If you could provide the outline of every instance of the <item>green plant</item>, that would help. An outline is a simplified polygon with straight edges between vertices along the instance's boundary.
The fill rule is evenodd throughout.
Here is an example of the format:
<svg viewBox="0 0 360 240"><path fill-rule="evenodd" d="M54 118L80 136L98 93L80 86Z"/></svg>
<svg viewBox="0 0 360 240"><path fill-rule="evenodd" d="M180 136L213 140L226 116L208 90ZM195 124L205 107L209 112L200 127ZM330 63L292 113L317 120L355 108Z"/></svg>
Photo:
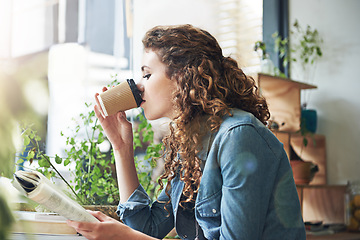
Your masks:
<svg viewBox="0 0 360 240"><path fill-rule="evenodd" d="M42 173L49 178L58 177L66 184L78 201L82 204L100 204L103 202L96 200L100 197L104 196L108 189L109 184L115 184L114 179L109 177L108 172L108 168L101 169L99 168L110 160L104 161L104 155L99 150L99 144L104 140L101 133L97 139L94 138L96 130L101 131L96 123L91 127L92 131L89 138L78 137L79 129L92 123L91 117L94 115L90 112L88 115L82 114L80 115L84 121L81 125L80 123L74 128L74 134L70 137L66 137L66 145L70 148L65 150L67 154L65 159L57 155L53 156L48 156L41 147L41 138L37 135L37 131L31 128L31 126L27 126L22 129L22 135L24 143L24 148L23 153L19 156L18 165L27 160L32 167L36 161L37 165L33 169ZM60 164L67 166L73 161L75 164L74 177L74 181L67 181L58 170ZM107 201L111 204L114 200L110 198L118 193L109 194ZM103 185L103 181L109 180L106 185Z"/></svg>
<svg viewBox="0 0 360 240"><path fill-rule="evenodd" d="M0 187L0 233L0 239L7 239L8 235L10 231L11 226L14 221L15 220L13 215L8 204L8 202L5 195L5 189L2 189L1 185Z"/></svg>
<svg viewBox="0 0 360 240"><path fill-rule="evenodd" d="M41 140L36 131L28 127L24 127L22 131L22 135L24 142L24 150L18 162L19 165L24 161L29 161L30 165L37 161L38 166L34 169L39 171L49 178L56 177L60 178L68 187L79 202L85 205L94 205L117 204L119 200L119 196L115 170L114 166L115 162L112 150L105 152L101 152L101 144L108 141L105 136L103 130L96 117L91 104L86 104L88 111L79 115L79 118L75 119L75 127L69 128L68 134L61 132L64 137L66 142L65 157L63 158L57 155L53 156L46 155L40 144ZM146 150L143 159L135 155L135 162L138 172L139 180L152 197L154 195L156 184L152 177L152 172L156 165L156 158L161 157L162 143L154 144L154 133L151 126L141 112L135 119L139 126L134 129L134 149L145 147ZM56 168L60 165L68 167L74 174L74 179L70 181L66 180Z"/></svg>
<svg viewBox="0 0 360 240"><path fill-rule="evenodd" d="M267 44L262 41L256 41L254 47L254 52L255 50L258 54L260 49L261 51L262 52L258 55L261 57L260 60L260 71L265 74L274 75L276 75L276 69L277 69L274 65L268 54L267 55L266 45Z"/></svg>
<svg viewBox="0 0 360 240"><path fill-rule="evenodd" d="M266 49L266 44L262 41L256 41L254 47L254 51L258 52L258 50L261 50L261 58L264 59L268 58L267 52Z"/></svg>
<svg viewBox="0 0 360 240"><path fill-rule="evenodd" d="M297 55L292 56L292 60L296 62L300 61L305 70L308 64L313 65L318 58L322 57L321 45L323 41L318 32L317 29L312 29L311 26L307 25L306 30L302 28L297 20L294 21L292 33L295 40L292 48L292 52L297 53Z"/></svg>
<svg viewBox="0 0 360 240"><path fill-rule="evenodd" d="M148 122L142 113L139 113L136 118L138 123L138 127L134 131L134 150L146 147L145 153L143 157L138 156L140 155L135 156L135 163L138 174L139 181L152 199L156 198L156 190L158 186L156 179L153 175L153 170L157 164L157 160L161 157L163 149L163 143L154 143L154 134L151 123Z"/></svg>
<svg viewBox="0 0 360 240"><path fill-rule="evenodd" d="M274 48L275 52L277 52L279 56L282 61L284 67L287 67L289 63L288 53L289 49L289 42L288 38L282 38L282 36L277 32L276 32L272 34L272 38L274 39Z"/></svg>
<svg viewBox="0 0 360 240"><path fill-rule="evenodd" d="M101 151L101 144L107 141L102 128L98 121L92 108L92 104L86 104L88 112L80 114L78 119L74 119L75 123L75 127L69 130L71 134L67 136L61 131L61 135L66 137L66 141L67 149L65 149L66 158L55 160L58 164L63 163L64 166L75 165L74 174L74 179L72 182L75 187L75 189L84 204L106 204L115 205L119 200L118 189L116 177L114 169L114 157L110 154Z"/></svg>
<svg viewBox="0 0 360 240"><path fill-rule="evenodd" d="M291 63L297 63L301 65L301 71L303 80L310 82L313 76L312 76L315 70L315 65L317 61L322 55L322 51L321 46L323 42L322 38L321 38L317 29L312 29L310 25L307 25L306 29L302 28L297 19L296 19L292 26L290 33L291 33L291 43L288 38L283 38L277 31L272 35L274 42L275 52L277 52L279 56L282 60L283 66L286 67ZM292 65L291 69L291 73L293 73L294 68Z"/></svg>
<svg viewBox="0 0 360 240"><path fill-rule="evenodd" d="M300 130L299 128L298 133L300 133L303 138L303 140L302 142L304 147L306 147L307 146L309 142L308 141L308 137L312 139L314 147L316 145L316 141L314 135L314 133L309 130L308 129L306 125L306 121L303 119L301 119L300 124Z"/></svg>

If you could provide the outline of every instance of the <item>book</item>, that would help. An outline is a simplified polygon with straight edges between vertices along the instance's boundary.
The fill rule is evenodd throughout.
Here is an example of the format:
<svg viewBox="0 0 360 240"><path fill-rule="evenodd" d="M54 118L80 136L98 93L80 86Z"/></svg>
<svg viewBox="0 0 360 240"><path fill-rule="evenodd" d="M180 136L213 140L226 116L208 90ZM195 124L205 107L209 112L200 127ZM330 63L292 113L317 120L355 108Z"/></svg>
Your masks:
<svg viewBox="0 0 360 240"><path fill-rule="evenodd" d="M83 222L96 222L100 221L88 212L78 203L62 192L57 189L56 185L39 172L35 171L24 171L20 170L15 172L14 175L16 181L13 181L13 185L22 192L25 196L43 206L49 210L60 215L66 219Z"/></svg>
<svg viewBox="0 0 360 240"><path fill-rule="evenodd" d="M50 234L55 235L77 235L76 230L66 224L66 218L56 213L44 212L17 211L14 211L14 214L16 221L14 225L13 223L12 230L13 233Z"/></svg>

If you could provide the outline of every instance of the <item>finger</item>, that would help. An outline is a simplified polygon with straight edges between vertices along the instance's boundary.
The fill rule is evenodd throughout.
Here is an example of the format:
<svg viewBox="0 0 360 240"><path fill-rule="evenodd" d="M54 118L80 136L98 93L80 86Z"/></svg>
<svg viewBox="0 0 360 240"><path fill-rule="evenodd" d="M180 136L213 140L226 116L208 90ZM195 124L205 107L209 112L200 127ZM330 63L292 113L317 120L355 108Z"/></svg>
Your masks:
<svg viewBox="0 0 360 240"><path fill-rule="evenodd" d="M100 121L100 122L105 119L105 117L101 109L98 105L95 105L94 107L94 111L96 116Z"/></svg>
<svg viewBox="0 0 360 240"><path fill-rule="evenodd" d="M89 240L95 239L95 237L94 239L91 233L92 232L87 232L83 231L84 232L77 232L79 233L84 237Z"/></svg>
<svg viewBox="0 0 360 240"><path fill-rule="evenodd" d="M86 232L91 232L94 228L96 224L97 223L84 222L80 222L69 220L66 221L66 222L68 226L72 227L77 230L76 231L80 232L80 233L85 231Z"/></svg>
<svg viewBox="0 0 360 240"><path fill-rule="evenodd" d="M130 123L127 119L126 113L123 111L117 113L117 118L120 122L125 123Z"/></svg>
<svg viewBox="0 0 360 240"><path fill-rule="evenodd" d="M96 105L101 106L101 104L100 104L98 96L101 94L97 93L96 92L95 97Z"/></svg>

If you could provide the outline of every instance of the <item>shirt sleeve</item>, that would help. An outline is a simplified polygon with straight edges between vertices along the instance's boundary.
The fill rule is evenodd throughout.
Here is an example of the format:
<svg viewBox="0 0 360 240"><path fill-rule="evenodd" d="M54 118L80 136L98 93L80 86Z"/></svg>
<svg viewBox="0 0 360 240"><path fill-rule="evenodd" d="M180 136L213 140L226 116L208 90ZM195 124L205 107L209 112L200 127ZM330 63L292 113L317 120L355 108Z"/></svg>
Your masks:
<svg viewBox="0 0 360 240"><path fill-rule="evenodd" d="M125 203L119 203L117 213L121 220L127 225L134 229L142 232L151 236L158 238L163 238L171 231L174 226L174 221L172 208L170 203L166 205L166 210L163 208L169 199L165 192L165 189L161 192L157 200L152 203L148 195L144 189L141 184L140 184Z"/></svg>

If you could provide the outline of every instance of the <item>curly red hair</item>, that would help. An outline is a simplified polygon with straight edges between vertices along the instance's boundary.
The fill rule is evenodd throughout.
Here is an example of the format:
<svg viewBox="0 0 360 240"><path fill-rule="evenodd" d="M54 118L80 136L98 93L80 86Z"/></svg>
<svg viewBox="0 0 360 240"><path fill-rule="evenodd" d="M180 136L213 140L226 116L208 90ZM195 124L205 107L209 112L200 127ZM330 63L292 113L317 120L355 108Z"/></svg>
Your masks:
<svg viewBox="0 0 360 240"><path fill-rule="evenodd" d="M174 102L178 115L170 125L170 134L162 140L165 146L165 171L158 181L163 189L162 179L166 179L170 182L178 173L184 184L183 194L187 197L184 202L193 201L198 190L202 174L200 160L197 155L200 150L202 137L209 131L217 131L225 115L231 115L231 108L238 108L250 112L265 125L270 115L265 99L259 95L259 92L254 80L242 71L235 60L230 57L224 57L221 48L215 38L206 31L189 25L180 25L178 26L158 26L151 29L146 33L143 39L144 48L156 52L160 59L166 66L166 73L169 78L177 83L177 88L174 93ZM168 183L166 191L169 197L168 191L170 186Z"/></svg>

